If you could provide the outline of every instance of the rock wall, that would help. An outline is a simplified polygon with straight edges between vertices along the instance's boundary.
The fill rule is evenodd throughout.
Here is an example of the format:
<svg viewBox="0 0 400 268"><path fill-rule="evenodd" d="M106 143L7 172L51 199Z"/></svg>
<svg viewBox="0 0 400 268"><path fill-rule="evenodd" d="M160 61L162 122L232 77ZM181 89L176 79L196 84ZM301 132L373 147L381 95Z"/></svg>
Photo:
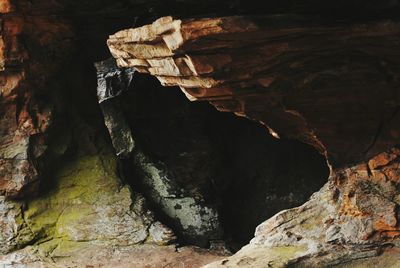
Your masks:
<svg viewBox="0 0 400 268"><path fill-rule="evenodd" d="M0 207L0 255L25 247L38 253L39 258L58 258L67 255L69 251L90 244L127 246L145 243L165 245L175 239L171 230L156 221L145 205L145 201L128 186L123 184L117 169L117 161L109 144L100 116L96 117L97 110L91 111L89 107L97 109L95 98L91 101L95 106L90 106L90 91L82 92L85 87L85 80L81 81L80 68L68 69L80 61L72 59L76 52L76 33L71 21L49 15L60 12L52 5L41 11L42 5L32 7L28 1L18 1L13 4L7 1L2 1L1 58L0 131L0 185L1 190ZM80 92L78 101L72 92ZM67 82L72 78L75 82Z"/></svg>
<svg viewBox="0 0 400 268"><path fill-rule="evenodd" d="M397 174L398 156L400 95L398 89L398 34L400 29L397 20L367 21L355 24L302 16L260 16L256 17L232 17L189 19L160 18L151 24L136 28L124 30L110 36L108 43L111 52L121 67L133 67L140 72L153 75L165 86L179 86L191 101L206 100L222 111L229 111L260 122L276 137L289 137L298 139L313 146L326 157L331 167L331 175L327 184L306 203L302 206L279 213L257 228L256 236L249 245L233 256L206 267L269 267L337 265L341 263L377 256L385 252L385 259L396 258L398 250Z"/></svg>
<svg viewBox="0 0 400 268"><path fill-rule="evenodd" d="M139 28L120 31L110 37L108 43L111 52L121 67L134 67L139 71L153 75L165 86L179 86L191 100L208 100L220 110L234 112L265 124L273 135L295 138L312 145L325 155L333 167L340 167L367 159L389 148L398 141L399 99L397 68L397 48L399 25L396 21L369 22L354 24L327 21L299 16L263 16L257 17L234 17L175 20L171 17L163 17L151 24Z"/></svg>
<svg viewBox="0 0 400 268"><path fill-rule="evenodd" d="M181 140L173 139L180 147L175 150L169 150L176 145L164 138L160 148L148 146L143 140L147 132L158 131L164 119L161 115L166 112L160 108L155 109L158 118L155 127L142 122L142 128L146 130L138 135L144 151L138 149L130 160L136 174L123 175L118 160L113 153L102 119L95 97L95 73L92 63L109 55L105 44L107 34L136 23L129 10L133 10L139 15L176 10L177 3L165 9L164 3L148 4L140 8L137 3L120 8L118 3L80 3L72 1L51 2L47 1L21 1L1 2L1 40L2 83L0 99L0 159L0 185L1 190L0 207L0 254L14 253L0 256L0 263L8 265L14 263L25 264L29 267L44 262L73 261L74 257L87 260L82 255L82 251L94 253L96 248L106 255L115 250L134 251L136 245L142 245L141 255L153 252L169 252L172 262L181 257L172 253L173 247L148 248L145 244L164 246L176 239L170 229L156 220L143 198L129 187L124 180L136 181L144 177L142 188L146 188L150 200L158 200L171 219L187 229L188 236L193 236L191 242L209 246L209 240L226 239L221 230L222 219L215 220L220 209L216 193L208 193L217 163L212 163L212 153L206 151L212 147L204 135L200 135L201 142L197 144L195 132L201 128L201 120L193 125L186 115L180 119L189 137ZM174 121L176 115L184 113L189 104L178 99L176 107L172 105L164 107L173 111L168 117L168 124ZM215 253L198 254L199 259L193 261L202 264L222 257ZM222 3L208 7L204 3L199 5L198 13L219 8ZM303 202L308 194L301 193L297 199L288 201L287 206ZM210 107L202 108L196 112L202 117L209 113ZM169 129L169 135L180 131L177 124ZM190 252L197 256L196 249L186 248L181 252ZM168 158L161 161L155 154L166 154ZM158 108L163 104L158 100L153 105ZM220 241L215 241L211 247L219 247ZM148 109L140 108L143 114L150 113ZM223 174L223 180L228 181L230 175ZM161 192L158 186L167 188L167 192ZM260 190L260 196L266 192L267 187ZM217 119L217 125L226 119ZM159 88L153 82L150 87ZM150 6L158 11L149 11ZM129 146L121 148L130 151ZM164 180L165 175L172 180ZM215 223L209 223L210 217ZM186 5L193 5L189 0ZM230 201L225 200L225 207Z"/></svg>
<svg viewBox="0 0 400 268"><path fill-rule="evenodd" d="M326 168L309 148L286 140L290 137L311 145L329 161L331 173L327 184L301 207L283 211L259 226L251 243L233 256L212 264L208 267L267 267L341 265L353 264L398 266L398 154L400 96L399 91L399 42L398 1L296 1L219 1L52 1L2 0L0 7L0 254L14 253L0 256L0 264L24 264L28 266L59 263L64 266L76 265L75 258L91 265L91 257L99 253L98 266L108 261L115 268L122 257L136 265L161 264L175 266L182 262L195 267L222 258L217 254L186 247L176 254L174 246L162 247L176 239L172 231L159 222L148 207L160 206L166 215L185 228L198 219L200 228L186 234L194 237L210 219L218 221L211 229L212 239L228 238L218 230L231 224L230 237L244 229L237 217L249 219L253 216L247 205L252 202L260 204L257 214L266 219L278 210L301 204L325 178ZM111 107L126 120L126 125L106 124L112 134L109 140L95 96L96 78L93 63L108 57L107 45L121 68L129 67L156 76L165 86L179 86L190 99L208 101L220 110L232 112L260 123L274 136L282 138L283 147L256 137L260 132L244 122L210 112L211 118L218 118L207 127L215 132L206 138L200 131L209 118L192 120L198 113L155 90L149 97L144 92L158 88L150 82L138 87L142 95L127 91L120 107L101 105L104 111ZM116 143L114 137L130 131L132 136L122 143ZM255 144L264 144L272 150L265 152L258 147L248 151ZM156 118L137 118L141 111ZM288 159L295 147L301 152ZM237 215L231 204L241 206ZM171 14L184 18L162 17ZM264 168L263 159L272 165ZM141 190L148 200L135 192ZM313 158L314 167L305 156ZM282 150L284 157L273 150ZM282 161L292 164L279 166ZM149 257L150 263L140 262Z"/></svg>
<svg viewBox="0 0 400 268"><path fill-rule="evenodd" d="M268 135L263 128L245 119L239 119L231 115L219 113L207 104L191 105L177 89L169 93L148 77L133 74L130 68L119 68L110 60L95 64L98 70L98 97L115 150L123 165L126 179L143 193L162 221L175 229L181 243L186 243L204 246L224 240L234 247L248 242L252 236L256 226L264 220L282 209L300 205L316 190L322 186L328 176L328 171L323 159L313 150L304 145L288 141L277 141ZM252 213L245 209L249 205L253 207Z"/></svg>
<svg viewBox="0 0 400 268"><path fill-rule="evenodd" d="M0 160L1 164L0 181L1 192L6 196L15 197L37 191L39 168L34 162L44 153L45 133L51 121L52 109L51 105L35 100L36 95L43 89L47 79L51 76L51 72L47 72L46 69L56 69L46 57L42 57L44 53L52 52L49 42L54 44L58 41L50 40L57 37L55 32L62 29L63 37L68 40L70 30L60 21L55 22L48 18L43 17L33 18L26 18L15 10L15 6L8 1L3 1L1 22L2 26L1 37L1 87L0 104L1 123ZM52 24L52 28L48 28L48 32L43 31L33 32L33 28L46 29L47 24ZM59 45L61 49L68 49L68 41ZM39 46L39 39L42 50L36 50L32 54L32 49ZM22 35L26 40L26 45L21 43ZM58 54L54 54L55 58L62 56ZM42 69L36 67L42 64Z"/></svg>

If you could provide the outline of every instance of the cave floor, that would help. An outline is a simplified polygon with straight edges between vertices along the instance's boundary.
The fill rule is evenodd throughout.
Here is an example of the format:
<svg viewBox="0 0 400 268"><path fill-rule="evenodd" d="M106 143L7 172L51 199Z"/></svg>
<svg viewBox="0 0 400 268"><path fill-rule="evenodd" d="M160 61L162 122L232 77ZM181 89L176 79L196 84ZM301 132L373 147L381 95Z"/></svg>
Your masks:
<svg viewBox="0 0 400 268"><path fill-rule="evenodd" d="M115 247L96 245L90 245L83 242L78 242L79 246L74 246L74 249L66 254L58 254L54 252L49 256L41 256L36 247L29 247L0 257L0 267L27 267L34 268L38 267L42 268L53 267L84 267L88 268L107 267L119 268L117 267L137 268L144 267L149 268L174 267L188 267L193 268L200 267L209 263L221 260L226 257L222 251L212 251L194 247L183 247L177 249L174 245L168 246L145 245L121 247Z"/></svg>

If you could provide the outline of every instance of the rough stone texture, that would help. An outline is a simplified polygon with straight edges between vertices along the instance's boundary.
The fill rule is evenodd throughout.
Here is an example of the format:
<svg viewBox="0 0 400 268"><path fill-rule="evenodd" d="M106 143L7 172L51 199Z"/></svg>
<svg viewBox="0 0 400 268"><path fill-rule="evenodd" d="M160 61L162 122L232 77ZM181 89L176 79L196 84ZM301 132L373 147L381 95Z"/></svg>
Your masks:
<svg viewBox="0 0 400 268"><path fill-rule="evenodd" d="M395 21L355 24L339 22L335 24L314 18L283 16L229 17L179 20L168 17L160 18L152 24L119 32L109 37L108 44L111 52L121 67L135 67L138 71L155 75L164 86L179 86L191 100L208 100L220 110L234 112L265 124L274 135L295 138L312 145L327 156L332 166L338 167L365 160L393 146L399 140L399 107L400 101L398 70L399 63L398 48L400 25Z"/></svg>
<svg viewBox="0 0 400 268"><path fill-rule="evenodd" d="M23 224L22 205L14 202L10 202L5 199L5 197L1 197L0 202L0 243L1 249L0 254L4 254L10 252L19 246L17 244L25 244L28 242L25 240L33 239L29 232L23 234L26 236L22 240L18 239L18 232L21 228Z"/></svg>
<svg viewBox="0 0 400 268"><path fill-rule="evenodd" d="M135 148L130 126L121 107L124 97L122 93L128 90L133 74L133 69L117 67L114 58L105 61L96 63L98 83L97 92L99 101L104 117L104 121L110 134L111 139L117 155L121 158L126 158L130 155L132 160L126 165L134 165L138 171L138 176L146 194L148 199L157 206L157 207L168 220L173 222L174 227L178 229L184 239L198 245L207 245L209 240L215 240L222 239L222 231L220 219L216 208L206 204L201 196L196 196L186 191L176 183L177 179L168 172L168 167L162 162L154 162L139 148Z"/></svg>
<svg viewBox="0 0 400 268"><path fill-rule="evenodd" d="M153 162L141 152L135 152L134 157L134 164L139 167L142 183L145 188L150 200L157 204L157 208L161 210L178 228L186 241L198 245L207 246L210 240L221 240L223 234L221 224L221 220L218 211L214 205L207 205L202 197L186 191L177 185L174 177L169 176L167 167L162 163Z"/></svg>
<svg viewBox="0 0 400 268"><path fill-rule="evenodd" d="M119 268L142 268L183 267L198 268L210 262L223 258L224 256L221 252L206 250L194 247L186 247L177 249L173 246L160 247L148 245L137 247L130 246L124 247L91 245L86 243L79 243L79 246L74 243L65 243L60 245L60 248L55 250L52 257L40 257L35 253L35 248L29 247L23 250L17 251L6 256L0 256L0 265L4 265L7 267L18 268L25 267L29 268L76 267L89 267L98 268L102 267ZM58 250L62 250L62 254L57 253Z"/></svg>
<svg viewBox="0 0 400 268"><path fill-rule="evenodd" d="M113 62L108 60L96 64L98 72L98 96L111 91L107 100L99 99L104 116L104 122L108 129L117 154L122 159L126 180L139 189L150 202L157 215L168 225L173 227L182 242L204 246L217 240L225 239L233 250L250 241L256 226L266 219L283 209L299 205L305 202L312 193L323 185L328 175L324 159L306 145L288 141L278 141L269 136L264 128L250 121L227 114L220 113L205 103L193 106L178 91L167 91L154 80L142 75L136 75L131 86L123 82L125 75L131 69L117 68ZM247 210L247 206L252 206L252 211ZM136 139L133 147L133 135ZM105 83L105 76L110 80ZM135 173L132 177L130 170Z"/></svg>
<svg viewBox="0 0 400 268"><path fill-rule="evenodd" d="M97 82L98 80L97 92L98 100L104 116L104 120L110 135L114 147L116 151L117 156L122 157L127 157L132 151L134 147L134 142L130 128L120 108L121 104L117 97L121 95L124 91L128 90L133 78L134 73L134 69L127 68L123 69L117 67L114 58L107 59L109 60L96 63L95 66L97 70Z"/></svg>
<svg viewBox="0 0 400 268"><path fill-rule="evenodd" d="M37 168L34 164L32 158L40 156L42 150L37 150L36 155L33 153L35 144L34 145L33 136L39 137L47 129L50 119L51 111L32 102L32 93L28 91L24 83L30 75L26 70L24 62L28 57L26 49L19 43L18 39L24 28L24 19L18 16L6 16L14 10L8 1L4 1L1 12L0 53L0 83L1 87L0 96L0 194L8 196L15 197L20 195L24 192L34 192L37 187L38 172Z"/></svg>
<svg viewBox="0 0 400 268"><path fill-rule="evenodd" d="M374 258L383 263L388 262L390 267L395 267L399 265L400 261L399 249L400 243L398 238L400 233L397 210L400 200L400 195L398 191L399 181L400 149L394 148L373 158L366 164L362 164L343 170L339 170L332 174L328 182L319 192L314 194L307 203L297 208L283 211L265 222L258 227L253 240L233 257L205 267L241 267L240 262L244 263L251 268L256 262L260 263L260 267L285 267L290 264L296 267L310 267L333 266L346 267L346 265L361 263L366 267L376 267L373 260L370 264L366 259ZM291 254L288 256L283 254L272 255L282 249Z"/></svg>
<svg viewBox="0 0 400 268"><path fill-rule="evenodd" d="M164 86L179 86L190 100L208 100L220 110L234 112L238 115L248 117L265 125L275 137L288 136L310 144L327 157L332 169L328 183L303 206L281 212L258 227L252 243L230 258L207 267L260 267L313 266L336 265L347 262L375 257L385 252L387 263L393 256L395 266L398 255L398 179L399 151L395 145L399 143L400 120L399 111L400 103L398 71L399 62L398 49L400 27L397 21L366 22L357 24L307 19L303 17L277 16L259 17L232 17L176 20L171 17L163 17L148 25L118 32L109 38L108 45L119 66L136 68L139 72L148 73L157 77Z"/></svg>
<svg viewBox="0 0 400 268"><path fill-rule="evenodd" d="M1 225L0 242L1 248L0 253L6 253L12 250L30 244L34 244L42 255L51 257L53 251L58 248L61 243L68 242L85 242L119 246L133 245L145 242L166 245L175 239L171 231L159 223L155 223L151 212L146 209L144 199L139 196L133 196L130 187L121 185L116 173L116 163L112 154L99 156L97 155L81 157L74 161L68 162L55 171L52 175L52 186L47 192L34 199L25 202L7 201L2 199L1 206L4 225Z"/></svg>
<svg viewBox="0 0 400 268"><path fill-rule="evenodd" d="M63 256L69 247L86 243L102 243L111 247L116 244L135 244L144 242L164 245L175 239L172 232L166 227L154 221L145 208L141 207L143 200L130 191L129 187L121 185L115 170L115 158L108 152L98 152L98 146L92 142L102 136L101 131L95 132L86 131L81 125L93 125L102 130L96 123L97 106L90 105L90 82L79 82L80 76L91 75L90 71L78 73L96 58L105 54L98 47L105 47L105 32L115 31L122 22L112 16L125 14L123 25L131 25L131 15L120 9L121 0L117 3L65 1L17 1L0 1L0 70L0 245L1 254L29 245L33 245L36 258L52 258L54 254ZM74 50L78 43L83 44L82 52ZM149 6L143 5L140 12L147 13ZM104 15L104 10L111 14L112 20ZM51 173L54 164L59 172ZM79 26L82 17L87 21ZM96 6L103 10L97 14ZM139 11L135 2L134 9ZM105 174L105 169L112 174Z"/></svg>
<svg viewBox="0 0 400 268"><path fill-rule="evenodd" d="M155 221L150 211L146 208L144 199L132 191L128 186L121 183L117 170L117 163L115 157L105 144L102 124L90 110L97 107L95 99L92 106L84 90L84 82L80 81L79 71L82 66L71 64L69 57L75 53L74 44L76 36L71 22L51 14L58 12L53 3L40 2L33 5L28 1L13 1L13 6L7 1L1 1L0 85L0 255L32 244L38 257L51 258L53 253L62 254L63 247L59 244L70 244L78 246L83 242L91 244L116 245L133 245L145 243L164 245L176 239L170 229ZM79 91L79 100L70 97L67 93ZM75 82L68 81L69 76L74 77ZM83 112L82 106L90 111Z"/></svg>
<svg viewBox="0 0 400 268"><path fill-rule="evenodd" d="M333 244L337 255L325 258L304 258L305 265L311 265L313 260L327 263L346 262L355 257L368 259L355 261L360 265L371 265L378 262L394 266L397 260L389 255L396 254L397 212L397 201L392 199L392 186L376 181L382 172L392 180L397 179L396 169L389 168L397 162L397 153L389 152L370 163L370 177L358 164L393 146L399 139L398 44L398 22L389 19L398 17L399 2L390 0L367 1L264 1L266 8L262 8L253 1L199 1L195 0L175 1L47 1L0 1L1 23L0 54L1 83L0 107L0 191L9 198L24 197L37 193L39 178L52 162L40 161L47 158L48 134L54 114L58 113L59 104L74 99L83 106L87 105L87 113L80 114L84 121L97 121L90 112L92 107L85 97L85 86L74 89L68 78L70 70L106 57L101 51L105 36L123 25L126 29L136 23L135 15L158 16L170 13L189 15L209 12L226 13L286 13L328 16L329 22L300 17L272 16L265 19L244 18L200 20L180 20L162 19L155 24L156 31L147 25L142 29L153 42L124 44L124 33L111 43L123 59L129 52L127 63L135 66L142 71L150 71L168 85L181 85L191 98L210 100L220 109L247 116L269 126L272 134L298 138L314 146L329 157L330 162L335 169L327 186L308 203L311 213L316 203L315 211L333 207L335 219L344 220L340 228L330 228L329 224L323 225L327 230L307 232L309 226L298 223L300 231L312 237L294 238L284 229L271 241L261 233L273 234L272 227L260 227L256 243L249 248L256 255L272 250L268 255L287 266L309 251L308 245L327 237L323 248ZM0 220L1 243L6 239L5 250L28 242L34 235L43 246L39 251L52 252L54 242L44 243L39 239L50 236L39 231L39 235L24 227L25 210L30 208L23 202L10 201L1 197ZM72 87L63 88L64 93L73 92L74 97L57 102L50 98L59 81L47 84L59 70L62 81ZM327 204L336 194L336 189L348 196L334 206ZM54 156L70 154L75 148L62 144ZM77 228L76 232L65 232L68 237L85 237L85 228ZM157 243L161 240L157 224L148 230ZM56 208L63 207L52 202L53 194L48 201L36 200L43 205ZM296 219L288 211L275 217L272 222L285 225L279 218L283 215ZM81 53L71 54L71 43L80 44ZM87 141L88 132L81 132L82 142L79 147ZM252 260L246 259L239 265L252 267ZM357 164L345 172L336 168ZM293 244L286 248L276 247L280 242ZM300 241L309 241L305 248L296 246ZM64 66L65 58L73 59L74 63ZM88 155L94 155L86 153L80 155L83 165ZM134 53L143 53L146 62L142 61ZM151 58L153 53L163 56L163 60ZM367 245L366 251L360 253L361 245ZM383 256L370 257L384 250ZM299 211L306 217L309 210ZM193 42L185 37L199 38ZM375 175L373 170L385 170ZM38 210L39 219L44 208ZM49 225L49 232L57 230ZM109 233L107 228L104 233L108 237Z"/></svg>

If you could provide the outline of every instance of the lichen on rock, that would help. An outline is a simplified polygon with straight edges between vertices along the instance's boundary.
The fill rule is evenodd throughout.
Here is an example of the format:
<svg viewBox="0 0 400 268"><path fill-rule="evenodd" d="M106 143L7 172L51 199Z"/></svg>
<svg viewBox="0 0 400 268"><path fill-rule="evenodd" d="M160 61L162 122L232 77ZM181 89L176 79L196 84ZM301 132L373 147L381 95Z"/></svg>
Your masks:
<svg viewBox="0 0 400 268"><path fill-rule="evenodd" d="M51 254L58 244L66 242L82 242L124 246L133 245L146 242L162 244L169 243L173 237L169 229L164 226L158 228L158 235L153 242L149 237L149 229L154 222L152 214L145 206L142 197L133 194L129 186L122 185L116 173L116 161L113 155L88 155L71 161L67 161L54 172L46 183L49 183L48 191L33 199L27 201L22 204L15 202L3 201L2 206L9 206L4 209L8 214L9 219L5 221L7 224L2 232L6 246L1 248L3 253L25 245L32 244L45 251L51 249L47 254ZM8 226L14 223L14 226ZM10 214L14 211L14 215Z"/></svg>

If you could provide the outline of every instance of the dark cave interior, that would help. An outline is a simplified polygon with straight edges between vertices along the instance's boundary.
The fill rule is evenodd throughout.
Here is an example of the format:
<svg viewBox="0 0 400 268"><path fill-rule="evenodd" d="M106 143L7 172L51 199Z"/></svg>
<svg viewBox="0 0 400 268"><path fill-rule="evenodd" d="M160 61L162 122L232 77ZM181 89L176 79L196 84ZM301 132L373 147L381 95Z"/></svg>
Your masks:
<svg viewBox="0 0 400 268"><path fill-rule="evenodd" d="M278 140L271 137L265 128L250 120L225 113L220 113L206 103L190 103L177 88L163 88L152 78L135 74L133 85L124 96L121 106L132 130L136 144L152 159L163 163L169 175L174 178L177 187L193 196L200 195L203 203L215 206L220 214L224 232L213 239L229 240L235 249L248 242L253 235L255 227L264 220L284 209L302 204L327 181L329 171L324 158L308 145L285 139ZM66 143L70 143L68 151L94 151L100 142L94 147L87 140L105 139L109 143L100 110L97 104L95 90L96 85L94 63L110 56L105 42L108 35L120 29L145 24L157 17L172 13L177 16L185 17L225 15L278 13L290 6L294 14L313 13L307 6L314 6L322 15L320 7L312 1L304 1L300 4L294 1L286 1L269 5L249 4L242 1L223 1L216 3L194 3L199 7L188 9L188 5L172 1L154 4L144 3L140 11L136 2L132 6L127 0L111 4L107 1L87 1L80 4L80 9L69 12L64 11L74 8L74 3L69 3L60 16L72 22L76 29L74 53L65 63L63 67L47 86L54 89L52 97L37 92L37 98L45 102L48 98L55 98L57 116L55 121L69 123L71 135L63 133ZM325 7L336 20L335 10L346 4L346 12L339 13L346 21L352 13L352 20L362 19L363 15L379 17L383 12L387 16L388 5L394 12L399 4L365 4L360 16L353 16L359 1L354 1L354 8L345 1L335 4L335 8ZM146 188L141 182L133 164L124 159L123 177L146 196ZM180 234L177 224L157 208L157 203L149 201L158 217ZM181 235L182 243L207 245L209 239ZM61 132L56 123L52 131ZM51 161L51 156L42 162ZM49 188L44 181L42 187ZM88 16L95 18L88 20Z"/></svg>
<svg viewBox="0 0 400 268"><path fill-rule="evenodd" d="M329 171L324 157L311 147L296 141L273 138L264 127L245 118L241 118L229 113L220 113L207 103L191 103L178 88L162 88L157 81L144 75L136 75L130 90L121 96L124 113L132 129L134 139L140 148L156 161L160 161L165 164L168 176L176 182L176 186L193 196L199 195L205 203L216 207L220 215L224 232L222 238L238 249L249 241L253 236L255 228L264 220L282 210L300 205L304 202L327 181ZM174 228L178 235L181 231L178 226L153 203L153 209L166 224ZM207 245L207 237L205 240L183 235L181 243ZM141 175L126 175L127 180L132 184L134 189L143 188L140 182ZM135 174L134 167L125 163L125 174ZM146 197L146 186L142 192Z"/></svg>
<svg viewBox="0 0 400 268"><path fill-rule="evenodd" d="M174 189L184 195L198 200L199 204L212 207L218 212L221 230L201 235L195 233L187 233L181 225L161 208L158 200L151 197L150 186L144 183L140 164L135 163L132 156L121 160L120 177L132 186L133 190L142 194L159 220L173 229L177 236L179 245L196 245L208 248L213 241L223 241L232 252L236 251L253 237L255 227L279 211L300 205L325 184L330 173L324 157L310 146L297 141L273 138L265 127L245 118L238 117L230 113L221 113L206 102L191 103L178 88L163 88L155 78L135 73L132 85L120 98L120 106L133 134L135 145L157 165L161 165L167 179L173 182ZM111 145L96 98L95 89L96 85L94 68L88 64L79 65L74 59L54 81L55 87L61 95L55 94L60 104L57 108L62 111L54 119L64 125L56 125L51 131L57 139L49 143L57 145L64 154L61 158L54 153L39 161L46 166L58 157L59 164L78 155L112 150ZM41 183L41 194L51 190L55 183L52 179L51 172L57 169L57 162L53 168L46 171L48 178ZM70 125L67 131L64 124Z"/></svg>
<svg viewBox="0 0 400 268"><path fill-rule="evenodd" d="M123 247L170 250L169 257L181 250L214 251L218 257L230 255L229 260L245 261L255 252L255 261L270 259L296 265L298 260L318 264L318 258L333 264L377 256L386 250L399 246L399 151L397 143L399 135L398 44L400 0L334 1L300 0L269 1L249 0L196 1L192 0L86 0L80 1L58 0L10 0L13 7L1 14L1 43L8 55L1 55L3 72L0 83L10 92L0 92L0 222L0 253L8 254L31 247L42 250L46 256L63 256L65 245L92 246L101 240L108 252ZM98 99L99 79L97 63L111 58L137 68L131 83L121 94L103 102ZM107 44L108 37L117 32L150 24L158 18L170 15L183 21L167 18L168 31L152 34L132 40L117 37ZM155 51L160 43L170 53L139 57L126 52L138 45ZM151 61L172 60L178 73L157 73ZM190 33L219 20L219 29L200 37ZM126 145L126 154L119 153L113 131L133 141ZM172 50L167 40L176 33L191 36ZM182 87L165 87L153 76L170 78L168 84ZM274 254L285 246L296 255ZM183 60L191 72L180 71L178 62ZM204 66L212 66L210 72L196 73ZM268 257L260 248L269 246ZM152 75L139 74L140 67ZM194 64L190 57L204 59ZM213 80L215 84L193 83ZM215 43L227 41L226 48ZM280 135L279 139L272 136L273 130ZM242 33L247 34L247 42L243 42ZM134 59L145 65L134 65ZM240 17L218 18L244 14ZM184 79L190 86L180 84Z"/></svg>

